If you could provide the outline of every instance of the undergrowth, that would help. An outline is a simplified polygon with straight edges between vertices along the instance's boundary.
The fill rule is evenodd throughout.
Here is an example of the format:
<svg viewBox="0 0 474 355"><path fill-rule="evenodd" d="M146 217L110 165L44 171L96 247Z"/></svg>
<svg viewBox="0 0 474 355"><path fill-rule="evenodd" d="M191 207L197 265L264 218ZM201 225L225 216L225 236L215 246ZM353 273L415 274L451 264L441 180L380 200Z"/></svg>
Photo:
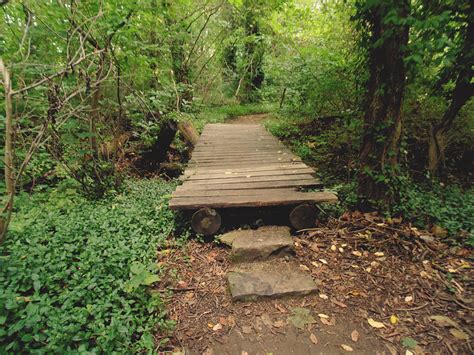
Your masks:
<svg viewBox="0 0 474 355"><path fill-rule="evenodd" d="M340 208L335 207L331 209L332 214L337 213L345 209L353 209L357 204L356 162L359 142L351 138L360 127L357 121L340 118L333 118L329 121L310 120L297 115L293 116L280 113L265 123L270 132L282 140L299 156L316 169L319 176L326 186L338 192L340 203ZM394 180L393 187L397 202L392 207L390 214L394 216L401 216L419 228L429 229L436 225L445 229L452 243L474 246L474 222L472 218L474 214L474 189L463 189L454 183L447 186L438 182L428 179L416 182L408 176L401 176Z"/></svg>
<svg viewBox="0 0 474 355"><path fill-rule="evenodd" d="M158 293L151 290L148 286L157 281L156 251L174 229L174 216L167 206L168 195L176 185L158 180L142 180L126 182L124 192L99 201L90 201L80 195L66 183L54 189L32 195L20 194L9 234L1 247L0 270L0 353L32 352L47 353L106 352L132 353L147 349L153 349L153 333L157 328L167 329L173 326L165 317L165 309Z"/></svg>

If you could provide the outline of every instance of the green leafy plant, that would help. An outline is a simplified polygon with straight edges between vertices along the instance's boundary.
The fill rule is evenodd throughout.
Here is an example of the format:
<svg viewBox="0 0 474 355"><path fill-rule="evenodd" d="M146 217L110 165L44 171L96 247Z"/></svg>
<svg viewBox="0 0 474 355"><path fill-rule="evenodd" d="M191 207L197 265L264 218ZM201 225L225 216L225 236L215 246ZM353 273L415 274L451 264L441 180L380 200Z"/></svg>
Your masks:
<svg viewBox="0 0 474 355"><path fill-rule="evenodd" d="M0 272L0 353L27 352L56 353L86 352L99 353L131 353L154 348L152 335L157 327L165 331L174 325L166 317L165 309L159 294L148 287L159 280L159 271L155 265L156 251L174 230L174 216L167 206L167 198L175 185L158 180L126 181L124 192L99 201L91 201L78 194L71 183L63 183L58 188L28 196L24 193L19 197L17 210L14 215L9 236L1 247Z"/></svg>

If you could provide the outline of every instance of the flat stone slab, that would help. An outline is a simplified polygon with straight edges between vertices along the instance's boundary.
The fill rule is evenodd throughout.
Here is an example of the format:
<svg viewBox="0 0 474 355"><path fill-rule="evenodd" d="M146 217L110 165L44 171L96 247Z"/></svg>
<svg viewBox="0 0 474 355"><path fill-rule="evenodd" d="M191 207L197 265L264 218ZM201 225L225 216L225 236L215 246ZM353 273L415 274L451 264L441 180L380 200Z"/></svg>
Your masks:
<svg viewBox="0 0 474 355"><path fill-rule="evenodd" d="M317 291L317 287L311 276L300 269L297 264L277 261L271 261L273 262L243 264L233 268L228 272L227 277L228 283L233 301L245 301L254 300L260 298L272 298L288 296L303 296Z"/></svg>
<svg viewBox="0 0 474 355"><path fill-rule="evenodd" d="M235 236L232 242L232 246L231 259L236 262L245 262L262 260L266 260L275 257L281 257L287 255L293 255L294 251L294 244L288 227L272 226L266 226L255 230L248 230L242 231Z"/></svg>

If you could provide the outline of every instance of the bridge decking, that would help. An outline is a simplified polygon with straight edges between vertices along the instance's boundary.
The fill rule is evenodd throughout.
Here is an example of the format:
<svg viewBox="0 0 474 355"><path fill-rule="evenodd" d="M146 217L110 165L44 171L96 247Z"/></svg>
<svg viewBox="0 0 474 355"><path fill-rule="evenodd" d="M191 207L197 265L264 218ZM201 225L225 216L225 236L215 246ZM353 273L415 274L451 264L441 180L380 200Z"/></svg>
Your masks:
<svg viewBox="0 0 474 355"><path fill-rule="evenodd" d="M171 209L179 210L184 209L246 207L275 206L284 205L296 205L307 202L332 202L338 199L334 194L327 192L302 192L301 188L321 188L323 184L312 175L316 172L290 152L281 142L266 131L263 126L256 124L239 125L235 124L209 124L205 127L182 179L184 183L175 190L169 203Z"/></svg>

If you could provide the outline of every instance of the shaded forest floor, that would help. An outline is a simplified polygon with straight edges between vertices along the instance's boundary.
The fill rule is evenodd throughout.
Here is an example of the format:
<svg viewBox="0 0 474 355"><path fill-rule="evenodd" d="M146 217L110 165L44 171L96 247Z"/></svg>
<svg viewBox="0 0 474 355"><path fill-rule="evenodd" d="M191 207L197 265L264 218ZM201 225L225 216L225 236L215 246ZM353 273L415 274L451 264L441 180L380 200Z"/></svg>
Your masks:
<svg viewBox="0 0 474 355"><path fill-rule="evenodd" d="M177 324L173 334L157 333L156 342L171 336L170 349L185 351L192 354L303 354L326 353L334 354L350 352L363 354L374 353L453 353L473 353L471 335L474 296L472 286L472 251L461 247L452 247L443 243L434 235L397 220L385 219L375 214L364 214L356 212L341 217L295 237L296 259L302 270L311 274L319 286L318 294L300 298L268 300L256 302L232 302L227 287L225 276L229 266L230 249L216 242L207 243L192 241L182 247L174 247L172 241L160 255L159 264L169 266L158 288L174 290L166 299L169 315ZM267 119L268 113L237 117L228 123L234 124L259 123Z"/></svg>
<svg viewBox="0 0 474 355"><path fill-rule="evenodd" d="M451 248L437 241L427 232L405 225L391 225L375 215L353 213L294 238L298 262L301 269L311 274L319 286L319 294L302 298L233 303L227 290L225 275L229 265L229 249L216 243L189 242L184 248L169 249L159 261L170 267L159 288L170 287L176 292L167 299L170 318L178 322L170 343L177 349L186 349L192 354L283 354L344 353L351 349L356 353L403 353L407 350L417 353L473 353L471 338L473 295L471 272L473 255L465 248ZM302 318L302 326L298 329L294 324L294 316ZM158 334L160 340L168 334Z"/></svg>

